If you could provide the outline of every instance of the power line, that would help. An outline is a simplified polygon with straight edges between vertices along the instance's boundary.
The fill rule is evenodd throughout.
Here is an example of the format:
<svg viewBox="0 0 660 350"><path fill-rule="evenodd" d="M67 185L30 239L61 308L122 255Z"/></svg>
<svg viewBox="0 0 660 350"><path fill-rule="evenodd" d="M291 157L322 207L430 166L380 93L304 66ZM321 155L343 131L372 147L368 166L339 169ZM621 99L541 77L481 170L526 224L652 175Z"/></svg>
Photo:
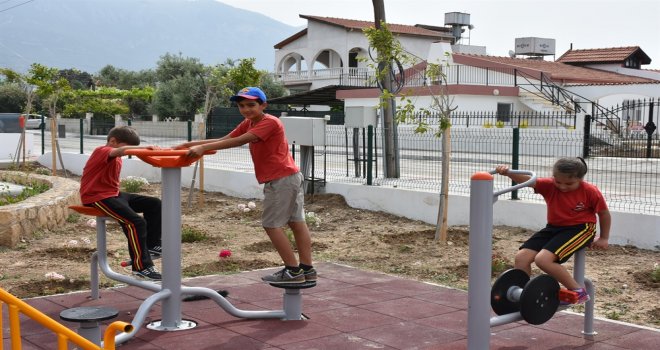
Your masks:
<svg viewBox="0 0 660 350"><path fill-rule="evenodd" d="M26 4L32 2L36 0L29 0L24 2L13 6L2 10L0 10L0 13L4 12L9 10ZM12 0L8 0L4 2L2 3L5 3ZM0 4L2 4L1 2Z"/></svg>

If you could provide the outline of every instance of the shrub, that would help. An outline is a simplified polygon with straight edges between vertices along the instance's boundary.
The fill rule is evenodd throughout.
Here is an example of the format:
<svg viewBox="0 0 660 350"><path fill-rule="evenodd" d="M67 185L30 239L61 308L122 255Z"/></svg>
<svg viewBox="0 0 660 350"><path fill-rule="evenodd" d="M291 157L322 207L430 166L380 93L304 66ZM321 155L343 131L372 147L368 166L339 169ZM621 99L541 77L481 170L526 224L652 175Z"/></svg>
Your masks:
<svg viewBox="0 0 660 350"><path fill-rule="evenodd" d="M145 178L133 176L129 176L121 180L120 185L122 189L126 192L135 193L141 191L143 187L149 184Z"/></svg>
<svg viewBox="0 0 660 350"><path fill-rule="evenodd" d="M0 194L0 206L7 205L20 202L27 198L44 192L50 189L50 185L46 183L34 182L26 184L24 188L20 194L13 196L6 194Z"/></svg>
<svg viewBox="0 0 660 350"><path fill-rule="evenodd" d="M40 167L35 169L35 173L41 175L51 175L52 171L50 169L42 167Z"/></svg>
<svg viewBox="0 0 660 350"><path fill-rule="evenodd" d="M310 226L319 227L321 223L321 219L313 212L306 212L305 215L305 220L307 225Z"/></svg>
<svg viewBox="0 0 660 350"><path fill-rule="evenodd" d="M657 262L656 264L655 262L653 270L651 272L651 281L655 283L660 282L660 266Z"/></svg>
<svg viewBox="0 0 660 350"><path fill-rule="evenodd" d="M191 243L203 241L207 240L209 238L207 234L197 229L187 226L183 226L181 232L181 243Z"/></svg>

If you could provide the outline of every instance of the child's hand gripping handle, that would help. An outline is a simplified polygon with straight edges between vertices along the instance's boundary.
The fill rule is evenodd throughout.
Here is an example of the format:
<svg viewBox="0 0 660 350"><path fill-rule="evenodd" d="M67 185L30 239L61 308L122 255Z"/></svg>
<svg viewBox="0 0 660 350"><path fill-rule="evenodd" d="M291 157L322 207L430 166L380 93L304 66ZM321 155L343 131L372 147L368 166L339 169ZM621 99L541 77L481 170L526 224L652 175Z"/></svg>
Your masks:
<svg viewBox="0 0 660 350"><path fill-rule="evenodd" d="M534 171L520 170L508 170L507 174L514 174L527 175L531 177L528 180L510 187L495 192L494 195L496 197L502 194L516 190L525 187L532 186L536 183L537 176ZM488 172L491 174L496 174L497 172L496 170L492 170Z"/></svg>

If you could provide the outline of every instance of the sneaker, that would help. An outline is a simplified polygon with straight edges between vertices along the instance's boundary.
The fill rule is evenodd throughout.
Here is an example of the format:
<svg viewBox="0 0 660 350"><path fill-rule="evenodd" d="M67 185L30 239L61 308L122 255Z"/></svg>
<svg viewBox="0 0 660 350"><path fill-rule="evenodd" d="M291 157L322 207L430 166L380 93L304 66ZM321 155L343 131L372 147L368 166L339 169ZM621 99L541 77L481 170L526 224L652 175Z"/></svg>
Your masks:
<svg viewBox="0 0 660 350"><path fill-rule="evenodd" d="M158 259L161 258L162 254L162 247L159 245L153 247L148 249L149 252L152 260Z"/></svg>
<svg viewBox="0 0 660 350"><path fill-rule="evenodd" d="M316 282L317 278L317 271L313 268L310 269L305 271L304 269L303 272L305 279L306 282Z"/></svg>
<svg viewBox="0 0 660 350"><path fill-rule="evenodd" d="M162 277L160 273L156 270L154 266L151 266L139 271L134 271L132 272L133 274L143 278L152 280L157 281L163 280L162 279Z"/></svg>
<svg viewBox="0 0 660 350"><path fill-rule="evenodd" d="M583 304L590 300L590 297L588 293L585 288L580 288L576 290L572 290L578 293L578 299L576 303L577 304Z"/></svg>
<svg viewBox="0 0 660 350"><path fill-rule="evenodd" d="M262 278L263 281L273 284L282 284L301 283L305 283L305 276L301 268L297 273L294 273L289 270L283 267L283 269L274 273L270 275L264 276Z"/></svg>
<svg viewBox="0 0 660 350"><path fill-rule="evenodd" d="M560 305L563 306L582 304L585 303L590 300L590 297L588 293L585 288L578 288L580 289L570 290L573 292L578 293L577 298L575 302L574 302L563 300L560 301Z"/></svg>

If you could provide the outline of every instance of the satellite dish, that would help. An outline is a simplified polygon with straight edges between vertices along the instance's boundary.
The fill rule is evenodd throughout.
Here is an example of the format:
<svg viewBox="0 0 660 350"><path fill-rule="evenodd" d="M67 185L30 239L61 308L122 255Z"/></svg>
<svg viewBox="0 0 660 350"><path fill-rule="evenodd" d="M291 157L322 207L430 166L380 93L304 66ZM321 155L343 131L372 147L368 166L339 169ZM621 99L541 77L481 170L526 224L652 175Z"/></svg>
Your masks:
<svg viewBox="0 0 660 350"><path fill-rule="evenodd" d="M515 58L516 56L516 55L514 51L513 50L509 50L508 55L510 56L508 57Z"/></svg>

